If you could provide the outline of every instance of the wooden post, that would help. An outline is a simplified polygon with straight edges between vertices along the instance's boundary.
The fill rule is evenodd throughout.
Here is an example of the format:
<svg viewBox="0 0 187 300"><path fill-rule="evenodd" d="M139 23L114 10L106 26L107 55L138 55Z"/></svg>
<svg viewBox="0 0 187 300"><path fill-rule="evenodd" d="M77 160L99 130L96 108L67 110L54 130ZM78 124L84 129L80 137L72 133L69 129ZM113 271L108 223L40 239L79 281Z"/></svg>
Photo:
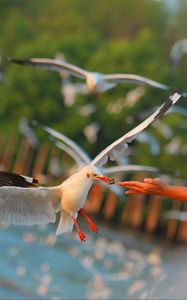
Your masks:
<svg viewBox="0 0 187 300"><path fill-rule="evenodd" d="M14 152L16 145L16 139L15 139L11 137L6 140L6 145L5 143L1 159L1 164L3 169L6 170L8 169L10 162L11 160L12 162Z"/></svg>
<svg viewBox="0 0 187 300"><path fill-rule="evenodd" d="M174 219L169 219L167 224L166 233L166 237L169 239L174 239L172 238L176 237L177 230L178 224L178 220ZM180 210L181 204L181 202L179 201L175 201L174 199L171 210Z"/></svg>
<svg viewBox="0 0 187 300"><path fill-rule="evenodd" d="M133 197L132 202L130 215L130 219L129 222L130 226L135 227L137 228L141 226L143 222L143 212L144 200L144 196L142 195L137 195Z"/></svg>
<svg viewBox="0 0 187 300"><path fill-rule="evenodd" d="M184 218L184 220L179 222L178 230L177 235L177 240L184 242L186 242L187 240L187 219L185 220ZM182 208L181 212L182 212L186 213L187 216L187 205L185 202L182 204Z"/></svg>
<svg viewBox="0 0 187 300"><path fill-rule="evenodd" d="M115 214L117 207L118 201L117 196L114 192L110 191L109 192L106 199L104 207L102 213L105 220L110 221L112 220Z"/></svg>
<svg viewBox="0 0 187 300"><path fill-rule="evenodd" d="M25 174L26 176L29 172L29 169L30 163L32 159L32 152L33 148L32 147L28 141L27 138L24 138L22 141L21 145L19 149L19 154L18 152L17 158L13 167L13 172L20 174Z"/></svg>
<svg viewBox="0 0 187 300"><path fill-rule="evenodd" d="M33 168L32 175L35 179L36 178L43 173L43 170L46 162L47 154L48 156L49 146L46 144L42 144L39 149L37 157L35 162L35 166Z"/></svg>
<svg viewBox="0 0 187 300"><path fill-rule="evenodd" d="M98 214L100 211L101 207L104 197L104 187L99 184L95 184L92 188L90 192L87 200L85 206L85 210L92 213L93 214Z"/></svg>
<svg viewBox="0 0 187 300"><path fill-rule="evenodd" d="M162 201L159 197L154 196L152 197L151 197L148 209L147 214L145 221L145 230L149 233L153 233L157 227L159 222L160 211L161 207Z"/></svg>
<svg viewBox="0 0 187 300"><path fill-rule="evenodd" d="M144 199L144 195L128 195L126 198L126 203L124 207L121 219L121 223L127 226L137 227L141 226L141 225L143 221L143 213ZM137 174L139 175L135 175L134 178L131 179L137 181L142 181L146 174Z"/></svg>
<svg viewBox="0 0 187 300"><path fill-rule="evenodd" d="M178 230L177 235L177 240L179 241L186 242L187 240L187 221L180 221Z"/></svg>

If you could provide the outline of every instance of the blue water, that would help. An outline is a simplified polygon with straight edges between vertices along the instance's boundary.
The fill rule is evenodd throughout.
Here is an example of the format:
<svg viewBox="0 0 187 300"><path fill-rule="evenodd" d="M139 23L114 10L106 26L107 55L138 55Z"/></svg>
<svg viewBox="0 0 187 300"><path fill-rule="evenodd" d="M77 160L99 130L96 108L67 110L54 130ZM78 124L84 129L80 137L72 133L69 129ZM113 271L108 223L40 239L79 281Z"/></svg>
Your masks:
<svg viewBox="0 0 187 300"><path fill-rule="evenodd" d="M182 298L186 299L187 291L187 246L169 244L160 239L154 239L143 234L138 234L132 231L128 231L121 228L110 227L103 224L97 224L99 228L99 232L97 235L89 231L85 223L80 224L87 236L87 243L80 243L78 238L76 232L56 238L55 233L56 225L38 226L28 227L16 226L4 227L0 228L0 298L7 299L23 299L27 298L48 299L159 299L165 298L169 299Z"/></svg>

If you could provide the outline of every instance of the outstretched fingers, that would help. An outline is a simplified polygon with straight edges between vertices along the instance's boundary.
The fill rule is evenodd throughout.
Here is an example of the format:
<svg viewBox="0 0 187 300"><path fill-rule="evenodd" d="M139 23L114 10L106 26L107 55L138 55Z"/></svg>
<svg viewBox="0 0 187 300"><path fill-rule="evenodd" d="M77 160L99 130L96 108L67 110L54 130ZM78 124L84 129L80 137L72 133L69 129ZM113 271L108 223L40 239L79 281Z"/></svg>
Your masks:
<svg viewBox="0 0 187 300"><path fill-rule="evenodd" d="M133 194L140 194L145 193L145 188L146 184L144 182L132 181L123 181L125 182L120 182L117 184L126 188L128 188L127 192L126 190L125 193L126 195Z"/></svg>
<svg viewBox="0 0 187 300"><path fill-rule="evenodd" d="M160 178L144 178L144 182L146 183L153 184L161 184L162 182Z"/></svg>
<svg viewBox="0 0 187 300"><path fill-rule="evenodd" d="M119 185L124 187L128 189L125 193L126 195L135 194L147 194L154 193L156 189L155 186L150 178L147 178L143 181L145 182L135 181L128 181L120 182Z"/></svg>
<svg viewBox="0 0 187 300"><path fill-rule="evenodd" d="M126 195L135 194L141 194L141 191L139 190L134 189L130 189L126 191L125 192Z"/></svg>
<svg viewBox="0 0 187 300"><path fill-rule="evenodd" d="M140 188L144 186L145 184L143 182L135 181L125 181L123 182L118 182L118 185L123 186L121 187L134 188L132 187L136 188Z"/></svg>
<svg viewBox="0 0 187 300"><path fill-rule="evenodd" d="M118 182L118 185L122 186L128 189L125 193L126 194L150 194L154 195L163 196L164 195L164 191L168 185L159 178L153 178L155 179L149 178L145 178L143 182L135 181L130 181Z"/></svg>

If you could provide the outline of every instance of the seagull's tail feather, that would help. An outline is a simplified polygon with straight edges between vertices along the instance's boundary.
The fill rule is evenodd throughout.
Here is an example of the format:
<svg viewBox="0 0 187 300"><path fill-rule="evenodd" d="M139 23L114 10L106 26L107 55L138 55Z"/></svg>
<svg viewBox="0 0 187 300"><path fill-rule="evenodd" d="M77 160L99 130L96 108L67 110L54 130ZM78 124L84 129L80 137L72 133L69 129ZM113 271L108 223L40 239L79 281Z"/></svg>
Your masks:
<svg viewBox="0 0 187 300"><path fill-rule="evenodd" d="M100 87L99 87L98 91L100 92L104 92L115 87L117 84L118 83L113 82L109 82L105 81L103 85Z"/></svg>
<svg viewBox="0 0 187 300"><path fill-rule="evenodd" d="M62 234L66 232L71 232L73 228L74 223L72 217L66 213L62 211L61 210L61 215L59 223L57 228L56 235L58 235ZM77 217L77 213L76 216L74 217Z"/></svg>

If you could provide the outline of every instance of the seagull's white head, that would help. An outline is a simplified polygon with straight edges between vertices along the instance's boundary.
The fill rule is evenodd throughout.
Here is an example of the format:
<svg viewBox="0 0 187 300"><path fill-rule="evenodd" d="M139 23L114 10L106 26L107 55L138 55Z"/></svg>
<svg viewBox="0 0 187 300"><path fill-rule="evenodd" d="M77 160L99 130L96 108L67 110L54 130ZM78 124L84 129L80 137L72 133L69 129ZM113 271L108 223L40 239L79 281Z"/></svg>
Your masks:
<svg viewBox="0 0 187 300"><path fill-rule="evenodd" d="M112 179L105 176L99 171L99 169L93 166L89 165L89 166L84 167L81 171L84 177L85 176L88 180L92 181L96 180L100 180L105 182L109 184L113 184L115 182L113 178Z"/></svg>
<svg viewBox="0 0 187 300"><path fill-rule="evenodd" d="M114 82L108 82L104 79L104 75L99 73L93 72L92 72L87 75L86 80L87 85L90 90L97 95L97 93L104 92L116 86L116 83Z"/></svg>
<svg viewBox="0 0 187 300"><path fill-rule="evenodd" d="M93 72L91 73L89 73L86 78L86 82L88 87L91 91L96 93L97 92L99 91L99 88L98 88L103 79L103 78L102 74L97 73Z"/></svg>

